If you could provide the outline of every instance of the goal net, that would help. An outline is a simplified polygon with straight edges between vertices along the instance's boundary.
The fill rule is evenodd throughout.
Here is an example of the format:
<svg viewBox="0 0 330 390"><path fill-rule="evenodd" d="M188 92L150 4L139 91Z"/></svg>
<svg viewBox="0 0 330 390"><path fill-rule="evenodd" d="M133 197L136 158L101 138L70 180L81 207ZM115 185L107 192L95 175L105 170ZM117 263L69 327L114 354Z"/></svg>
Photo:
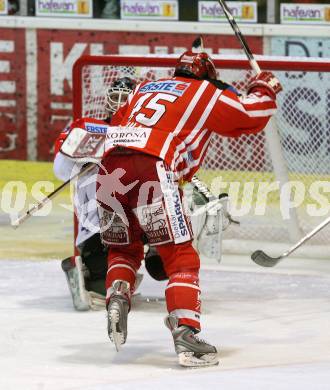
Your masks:
<svg viewBox="0 0 330 390"><path fill-rule="evenodd" d="M213 193L228 192L232 211L235 218L240 220L240 226L233 226L224 233L224 250L240 252L266 248L271 243L282 243L286 245L297 240L327 217L330 208L330 60L256 56L261 69L273 71L283 84L283 92L278 95L278 112L264 131L256 135L244 136L237 139L224 137L214 134L205 159L198 175L210 188ZM105 117L104 107L106 90L115 79L127 76L138 82L172 76L177 57L163 56L83 56L75 63L73 71L74 117L87 116L101 119ZM246 59L240 56L226 56L214 55L213 57L220 79L235 86L243 95L253 74ZM311 240L311 254L322 255L324 246L330 244L330 228L326 228Z"/></svg>

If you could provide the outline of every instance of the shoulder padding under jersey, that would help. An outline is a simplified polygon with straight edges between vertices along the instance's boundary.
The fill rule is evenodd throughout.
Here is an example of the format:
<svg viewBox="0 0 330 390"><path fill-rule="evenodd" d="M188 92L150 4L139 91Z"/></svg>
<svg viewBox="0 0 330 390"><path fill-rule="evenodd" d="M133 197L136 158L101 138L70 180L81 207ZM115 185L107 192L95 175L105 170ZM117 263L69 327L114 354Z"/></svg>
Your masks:
<svg viewBox="0 0 330 390"><path fill-rule="evenodd" d="M240 94L233 86L220 80L210 79L207 80L212 84L218 89L224 90L228 90L233 92L237 95L239 96Z"/></svg>

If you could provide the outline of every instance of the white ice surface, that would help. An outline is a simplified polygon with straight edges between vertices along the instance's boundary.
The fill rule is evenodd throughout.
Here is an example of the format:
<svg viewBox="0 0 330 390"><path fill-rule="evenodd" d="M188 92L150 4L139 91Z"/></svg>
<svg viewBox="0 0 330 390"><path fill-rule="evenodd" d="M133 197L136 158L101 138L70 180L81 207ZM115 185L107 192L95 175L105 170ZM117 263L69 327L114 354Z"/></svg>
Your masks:
<svg viewBox="0 0 330 390"><path fill-rule="evenodd" d="M77 312L73 310L65 279L58 262L0 261L0 390L7 390L129 390L209 389L250 390L330 390L330 262L324 260L320 263L311 261L287 260L274 269L268 270L252 265L248 258L231 258L218 265L205 266L201 274L201 282L203 293L203 331L201 336L216 345L220 352L220 365L213 368L191 370L178 367L169 331L164 327L165 305L161 299L146 302L145 297L163 298L164 283L153 282L146 274L141 286L141 295L135 301L129 320L128 341L118 354L107 338L105 312Z"/></svg>

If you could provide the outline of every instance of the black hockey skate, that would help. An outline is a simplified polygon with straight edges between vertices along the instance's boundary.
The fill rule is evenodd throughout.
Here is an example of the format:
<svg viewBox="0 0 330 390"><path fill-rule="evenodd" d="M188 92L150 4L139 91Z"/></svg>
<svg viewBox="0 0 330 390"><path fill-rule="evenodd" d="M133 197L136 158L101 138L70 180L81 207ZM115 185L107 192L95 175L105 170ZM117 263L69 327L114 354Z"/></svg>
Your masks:
<svg viewBox="0 0 330 390"><path fill-rule="evenodd" d="M130 286L128 282L120 280L116 280L113 282L112 289L113 291L110 296L110 299L107 311L108 315L108 334L110 339L115 345L117 351L119 351L120 346L126 342L127 334L127 320L129 309Z"/></svg>
<svg viewBox="0 0 330 390"><path fill-rule="evenodd" d="M180 365L186 367L202 367L216 365L219 363L217 355L217 351L215 347L198 338L190 327L184 325L178 326L178 319L175 315L170 315L165 318L165 325L171 330L174 342L175 350L178 356Z"/></svg>

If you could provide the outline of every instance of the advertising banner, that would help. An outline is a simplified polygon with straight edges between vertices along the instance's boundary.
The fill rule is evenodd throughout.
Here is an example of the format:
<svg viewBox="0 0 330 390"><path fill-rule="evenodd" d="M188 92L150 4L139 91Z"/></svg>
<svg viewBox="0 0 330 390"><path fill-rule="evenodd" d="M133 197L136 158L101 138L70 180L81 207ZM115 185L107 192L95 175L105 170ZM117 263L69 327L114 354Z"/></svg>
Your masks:
<svg viewBox="0 0 330 390"><path fill-rule="evenodd" d="M146 1L138 0L121 0L121 19L136 19L159 20L178 20L178 1L176 0L163 1L161 0Z"/></svg>
<svg viewBox="0 0 330 390"><path fill-rule="evenodd" d="M36 16L40 16L67 17L92 17L93 4L93 0L36 0Z"/></svg>
<svg viewBox="0 0 330 390"><path fill-rule="evenodd" d="M300 172L303 166L304 172L314 172L317 165L319 173L328 174L330 165L330 144L329 139L330 125L330 74L326 72L314 72L294 71L290 72L277 72L285 91L278 96L282 109L277 116L277 120L281 125L285 158L291 171ZM329 38L301 37L271 37L270 48L273 55L293 57L311 57L330 58L330 42ZM311 164L311 153L313 153L313 164Z"/></svg>
<svg viewBox="0 0 330 390"><path fill-rule="evenodd" d="M282 3L280 10L280 17L281 23L286 24L323 24L330 25L330 4L317 4L309 3L311 4Z"/></svg>
<svg viewBox="0 0 330 390"><path fill-rule="evenodd" d="M8 13L8 0L0 0L0 15L7 15Z"/></svg>
<svg viewBox="0 0 330 390"><path fill-rule="evenodd" d="M301 57L313 57L330 58L330 39L325 37L304 37L280 36L276 36L271 38L270 43L270 52L274 55L282 56Z"/></svg>
<svg viewBox="0 0 330 390"><path fill-rule="evenodd" d="M226 3L230 10L233 16L237 21L247 23L257 23L257 2L250 2L228 1ZM198 20L204 22L226 22L227 24L227 19L221 7L217 1L198 1Z"/></svg>
<svg viewBox="0 0 330 390"><path fill-rule="evenodd" d="M24 29L12 30L14 29L1 29L0 42L0 159L6 158L11 159L27 159L26 146L27 142L26 111L26 67L25 33Z"/></svg>

